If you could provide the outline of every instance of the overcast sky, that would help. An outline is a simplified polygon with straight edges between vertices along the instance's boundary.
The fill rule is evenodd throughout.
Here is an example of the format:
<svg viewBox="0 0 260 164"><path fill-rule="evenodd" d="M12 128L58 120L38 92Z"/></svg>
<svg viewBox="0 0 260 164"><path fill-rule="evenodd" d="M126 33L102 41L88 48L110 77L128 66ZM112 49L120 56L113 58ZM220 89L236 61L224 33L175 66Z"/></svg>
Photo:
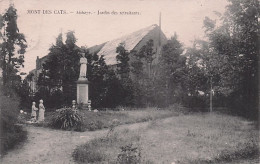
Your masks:
<svg viewBox="0 0 260 164"><path fill-rule="evenodd" d="M49 47L54 43L56 38L61 31L64 35L69 30L73 30L77 39L77 45L90 47L119 37L149 26L153 24L158 24L160 11L162 15L162 30L167 37L171 36L176 32L180 40L186 47L191 45L191 41L195 38L203 38L203 21L206 15L214 19L213 11L217 11L223 13L227 4L227 0L119 0L34 0L11 0L18 11L18 25L20 32L24 34L26 38L28 46L25 56L25 68L22 70L27 73L31 70L35 68L36 63L35 61L37 56L42 57L48 54ZM97 15L98 11L105 11L110 12L115 11L119 13L124 11L139 12L139 15ZM10 4L10 0L0 0L0 13L3 14ZM27 10L40 10L40 13L29 14ZM91 15L80 14L76 14L77 11L91 12ZM50 10L52 14L43 14L43 10ZM61 10L66 10L67 14L59 14Z"/></svg>

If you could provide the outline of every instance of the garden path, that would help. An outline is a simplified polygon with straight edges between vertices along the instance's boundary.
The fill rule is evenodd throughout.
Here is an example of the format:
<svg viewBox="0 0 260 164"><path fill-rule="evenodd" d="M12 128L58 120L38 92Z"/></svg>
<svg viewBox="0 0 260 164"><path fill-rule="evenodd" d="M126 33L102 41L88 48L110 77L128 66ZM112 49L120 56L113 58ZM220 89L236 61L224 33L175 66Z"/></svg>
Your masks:
<svg viewBox="0 0 260 164"><path fill-rule="evenodd" d="M31 125L23 125L28 133L28 138L26 142L18 147L18 148L11 151L3 157L0 161L0 163L5 164L13 163L18 164L42 164L46 163L50 164L68 164L75 163L72 157L72 153L76 146L83 144L97 137L105 136L108 131L107 129L103 130L96 131L76 132L56 130L47 128L39 127L35 127ZM146 123L135 123L137 124L126 125L122 125L117 128L122 128L137 129L148 124Z"/></svg>

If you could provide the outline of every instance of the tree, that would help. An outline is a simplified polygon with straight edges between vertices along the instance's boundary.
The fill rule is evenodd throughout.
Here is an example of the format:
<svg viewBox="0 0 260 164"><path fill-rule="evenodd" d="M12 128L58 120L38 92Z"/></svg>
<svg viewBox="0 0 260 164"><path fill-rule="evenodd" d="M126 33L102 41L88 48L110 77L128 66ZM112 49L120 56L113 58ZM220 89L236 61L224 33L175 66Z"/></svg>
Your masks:
<svg viewBox="0 0 260 164"><path fill-rule="evenodd" d="M130 67L129 62L130 59L129 56L130 53L126 50L125 49L125 43L120 43L116 49L116 53L118 53L118 56L117 54L116 58L118 62L117 67L117 73L120 75L121 79L125 79L129 78Z"/></svg>
<svg viewBox="0 0 260 164"><path fill-rule="evenodd" d="M167 42L162 48L161 56L159 59L159 72L157 78L157 86L161 89L156 89L161 92L161 97L164 97L165 102L163 102L167 105L174 103L180 103L184 100L182 100L185 93L183 84L184 84L186 73L185 71L186 67L185 65L186 59L185 57L181 55L183 51L182 45L178 40L176 33L171 39L167 41Z"/></svg>
<svg viewBox="0 0 260 164"><path fill-rule="evenodd" d="M229 0L231 3L227 8L224 18L224 24L229 28L229 32L233 42L235 46L235 50L229 58L236 58L236 62L234 66L235 70L234 69L235 73L239 75L240 79L236 85L234 93L235 93L237 101L236 107L243 108L243 114L254 116L257 114L258 108L258 78L257 72L258 66L259 44L258 39L259 30L259 26L258 22L260 14L260 8L258 0L250 0L252 1L241 0L237 1L233 0Z"/></svg>
<svg viewBox="0 0 260 164"><path fill-rule="evenodd" d="M107 81L105 76L106 76L108 72L108 68L106 64L103 56L98 56L95 52L93 55L89 55L87 56L88 62L88 69L87 78L89 79L90 83L89 91L90 95L90 99L92 100L92 106L97 107L104 107L106 96L107 98Z"/></svg>
<svg viewBox="0 0 260 164"><path fill-rule="evenodd" d="M150 79L151 75L151 69L153 68L151 68L153 60L154 60L154 56L152 56L156 53L153 50L154 44L152 39L148 40L150 41L147 41L146 45L143 46L140 50L138 54L139 58L141 59L143 58L147 64L148 65L147 69L148 67L148 76Z"/></svg>
<svg viewBox="0 0 260 164"><path fill-rule="evenodd" d="M153 64L154 56L155 52L154 51L154 43L152 39L151 39L146 42L146 44L141 47L139 51L135 51L135 50L131 51L131 65L130 63L131 69L131 77L133 85L133 89L134 103L139 106L145 106L156 105L155 102L156 97L155 94L156 94L155 87L155 64Z"/></svg>
<svg viewBox="0 0 260 164"><path fill-rule="evenodd" d="M230 4L227 6L227 10L223 16L219 14L219 20L212 20L206 17L204 21L205 33L208 41L200 41L194 49L193 47L193 52L197 52L200 56L196 62L199 63L200 69L208 80L208 86L212 86L210 91L213 89L218 96L224 96L223 100L229 100L225 102L234 109L235 113L239 113L245 115L256 115L258 98L257 93L258 88L257 65L257 58L259 50L257 45L259 44L257 36L259 27L258 22L260 10L258 1L256 0L249 1L243 0L229 0Z"/></svg>
<svg viewBox="0 0 260 164"><path fill-rule="evenodd" d="M118 54L116 57L118 64L116 65L117 69L116 74L118 75L120 83L121 86L119 91L117 92L121 93L122 100L121 105L132 105L133 103L133 92L132 94L133 89L133 85L132 80L130 76L130 65L129 63L130 59L129 57L130 53L125 49L125 45L124 43L120 43L116 49L116 51Z"/></svg>
<svg viewBox="0 0 260 164"><path fill-rule="evenodd" d="M1 20L0 25L1 31L0 35L2 39L2 41L0 45L1 50L0 51L0 66L2 69L3 73L3 83L6 87L6 85L11 85L11 88L12 87L18 84L14 84L20 79L17 76L20 67L23 67L24 59L24 54L27 47L25 37L22 33L20 33L18 28L17 21L18 16L17 15L17 11L12 4L6 11L6 13L2 16L0 16Z"/></svg>
<svg viewBox="0 0 260 164"><path fill-rule="evenodd" d="M212 111L213 107L212 101L213 91L214 89L216 92L216 88L219 87L219 78L220 74L219 65L221 61L218 54L215 53L210 50L208 42L201 40L195 40L192 48L189 48L186 53L186 55L188 58L187 64L188 74L187 78L186 83L188 89L189 97L192 99L189 101L193 102L193 99L196 103L197 104L191 103L193 106L196 105L200 105L200 107L204 107L204 102L203 102L205 97L201 95L203 93L207 98L209 94L209 101L210 103L209 108L210 106L209 111Z"/></svg>
<svg viewBox="0 0 260 164"><path fill-rule="evenodd" d="M81 50L76 44L76 39L73 31L69 31L66 35L66 40L64 45L63 41L62 34L57 37L55 45L51 46L47 61L43 64L43 68L42 72L39 77L38 81L38 85L45 88L45 92L41 89L45 94L53 95L57 93L62 93L63 101L58 100L64 104L62 105L71 105L72 100L76 99L76 82L78 78L80 65L79 63L80 55L78 54Z"/></svg>
<svg viewBox="0 0 260 164"><path fill-rule="evenodd" d="M117 92L117 90L113 91L110 90L111 86L107 79L114 80L113 78L107 77L109 73L108 67L106 64L103 56L99 56L95 53L90 55L86 47L78 48L76 44L76 39L72 31L67 33L65 44L63 43L62 34L57 37L55 45L50 48L50 52L48 55L48 59L44 65L43 64L43 69L40 75L38 84L45 87L41 87L41 88L42 97L46 97L48 103L53 104L53 108L54 107L65 105L71 105L72 100L76 99L76 81L78 80L80 67L79 61L81 56L80 57L79 52L83 52L86 56L88 62L87 65L87 77L90 82L89 87L89 97L92 102L92 107L104 107L104 105L112 106L108 101L107 95L116 95L112 92ZM112 99L119 99L118 95L117 97L112 97ZM35 94L39 97L41 94Z"/></svg>

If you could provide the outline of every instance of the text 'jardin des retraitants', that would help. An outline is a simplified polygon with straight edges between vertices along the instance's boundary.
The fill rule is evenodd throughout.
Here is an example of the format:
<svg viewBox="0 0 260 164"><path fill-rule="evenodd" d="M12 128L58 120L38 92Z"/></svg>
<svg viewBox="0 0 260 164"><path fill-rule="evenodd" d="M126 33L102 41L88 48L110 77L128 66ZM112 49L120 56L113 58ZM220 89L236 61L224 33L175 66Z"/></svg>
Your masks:
<svg viewBox="0 0 260 164"><path fill-rule="evenodd" d="M141 12L137 11L125 11L107 10L99 10L95 11L81 10L71 11L60 9L56 9L58 10L27 10L27 14L35 14L52 15L50 14L61 15L73 14L80 15L101 15L99 16L106 15L141 15Z"/></svg>

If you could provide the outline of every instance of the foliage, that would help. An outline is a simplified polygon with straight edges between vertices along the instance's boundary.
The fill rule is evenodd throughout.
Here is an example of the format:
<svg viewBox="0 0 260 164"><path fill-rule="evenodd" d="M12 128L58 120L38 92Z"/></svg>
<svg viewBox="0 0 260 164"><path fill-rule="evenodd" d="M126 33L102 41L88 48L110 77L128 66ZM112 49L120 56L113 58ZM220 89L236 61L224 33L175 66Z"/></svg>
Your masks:
<svg viewBox="0 0 260 164"><path fill-rule="evenodd" d="M233 61L232 65L234 69L233 74L239 75L239 81L234 81L230 80L233 84L235 89L234 90L235 95L234 98L240 102L232 106L242 112L243 114L252 118L254 117L257 118L258 108L258 91L257 93L259 83L258 78L258 66L259 46L258 35L259 26L258 22L260 15L260 10L259 1L255 0L249 1L239 0L241 1L230 0L231 4L227 8L224 18L224 25L229 29L229 33L231 37L233 45L231 48L234 48L233 53L229 55L229 62Z"/></svg>
<svg viewBox="0 0 260 164"><path fill-rule="evenodd" d="M57 38L54 46L53 44L49 50L48 59L43 65L43 69L41 74L39 75L38 84L40 88L45 88L38 90L48 93L47 96L49 96L52 94L56 94L61 91L63 100L58 102L63 104L57 104L56 108L62 105L71 105L71 101L76 99L76 81L78 77L79 73L79 67L80 67L79 63L80 55L79 56L80 49L76 45L76 39L73 31L69 31L66 35L66 40L64 45L62 35L61 33ZM44 94L43 92L38 94Z"/></svg>
<svg viewBox="0 0 260 164"><path fill-rule="evenodd" d="M117 71L119 75L120 75L122 79L125 78L129 78L130 67L129 64L129 55L130 53L125 49L125 45L124 43L120 43L116 49L116 51L118 54L116 57L116 58L118 62L117 67Z"/></svg>
<svg viewBox="0 0 260 164"><path fill-rule="evenodd" d="M170 104L177 103L182 103L184 98L187 94L185 83L187 72L185 62L186 64L186 59L185 57L181 55L183 51L182 45L178 40L176 33L171 39L167 41L167 42L162 48L161 56L159 59L159 66L157 80L157 85L158 89L157 89L159 97L161 97L165 100L164 102L160 102L161 104L159 105L165 104L166 106Z"/></svg>
<svg viewBox="0 0 260 164"><path fill-rule="evenodd" d="M130 58L129 57L130 53L125 49L125 45L124 43L120 43L117 48L116 51L118 54L116 57L118 64L115 66L117 66L117 70L116 73L118 76L120 84L120 87L118 91L120 93L119 96L120 96L122 101L120 104L115 104L118 105L132 105L133 99L133 95L132 91L133 89L133 85L132 80L130 76L130 66L129 62Z"/></svg>
<svg viewBox="0 0 260 164"><path fill-rule="evenodd" d="M1 138L0 145L1 143L0 150L0 154L3 155L8 151L14 148L19 144L23 143L27 138L27 131L23 131L25 130L21 127L19 126L10 126L8 131L4 132L4 134L1 132L2 133Z"/></svg>
<svg viewBox="0 0 260 164"><path fill-rule="evenodd" d="M132 51L131 70L131 77L133 80L133 89L134 104L138 106L159 106L164 107L174 103L182 102L183 97L186 93L184 89L185 88L184 84L186 72L185 71L186 67L185 64L186 58L181 55L183 51L182 44L178 41L176 33L165 45L163 45L162 49L159 53L161 54L158 59L159 62L153 62L155 58L155 49L153 40L149 40L139 51Z"/></svg>
<svg viewBox="0 0 260 164"><path fill-rule="evenodd" d="M117 161L119 164L139 164L141 160L141 153L139 149L137 148L139 147L133 147L133 144L128 144L130 145L126 145L121 147L120 146L121 152L122 153L118 154Z"/></svg>
<svg viewBox="0 0 260 164"><path fill-rule="evenodd" d="M128 94L124 92L124 90L123 86L121 82L117 76L114 70L112 69L108 69L107 73L106 73L104 81L105 81L105 86L104 84L105 90L105 96L103 97L102 106L102 107L113 108L114 108L119 105L123 103L124 104L125 104L124 101L125 95L123 94Z"/></svg>
<svg viewBox="0 0 260 164"><path fill-rule="evenodd" d="M69 130L73 129L76 130L80 130L80 128L82 124L82 116L78 113L70 108L64 108L62 109L58 109L60 110L56 112L58 113L55 113L52 119L51 124L52 127L65 130Z"/></svg>
<svg viewBox="0 0 260 164"><path fill-rule="evenodd" d="M6 96L4 96L2 92L1 92L0 97L1 95L1 102L0 106L1 112L1 125L4 131L9 129L9 125L14 125L16 123L18 114L19 114L19 107L18 109L19 103L19 98L17 96L10 98ZM2 84L1 86L1 90L2 90Z"/></svg>
<svg viewBox="0 0 260 164"><path fill-rule="evenodd" d="M192 163L205 164L218 163L222 163L233 162L238 163L241 159L242 161L245 160L248 164L248 162L252 163L256 163L260 161L259 160L258 158L260 153L259 151L259 147L257 141L251 141L253 142L249 142L243 145L243 148L241 148L233 152L231 152L227 150L223 150L218 156L213 159L209 160L203 160L199 159L197 160L193 160ZM252 162L249 160L253 160ZM254 161L256 162L253 162Z"/></svg>
<svg viewBox="0 0 260 164"><path fill-rule="evenodd" d="M103 57L104 56L99 56L96 54L92 54L94 55L89 55L87 56L88 62L88 71L87 75L89 82L90 80L89 91L90 95L89 96L92 101L91 102L93 107L102 107L104 106L104 102L107 96L107 82L106 77L108 70L108 68Z"/></svg>
<svg viewBox="0 0 260 164"><path fill-rule="evenodd" d="M105 157L104 155L100 153L100 152L90 145L86 145L88 146L82 146L76 147L78 148L74 151L72 157L73 155L74 160L75 160L80 163L94 163L103 161Z"/></svg>
<svg viewBox="0 0 260 164"><path fill-rule="evenodd" d="M155 59L154 55L155 53L154 48L154 44L153 40L148 40L145 45L141 47L142 48L138 51L131 51L131 72L132 86L133 102L135 106L146 106L155 105L154 102L156 96L155 93L155 73L153 61Z"/></svg>
<svg viewBox="0 0 260 164"><path fill-rule="evenodd" d="M93 121L88 124L87 127L85 125L84 127L88 129L90 131L95 131L101 129L102 129L106 126L103 121L97 120L98 121Z"/></svg>
<svg viewBox="0 0 260 164"><path fill-rule="evenodd" d="M243 148L234 152L229 152L226 150L222 151L220 155L213 160L217 161L227 161L225 162L241 159L246 159L255 158L259 157L260 152L259 151L259 147L257 141L251 141L253 142L249 142L244 145L243 144Z"/></svg>
<svg viewBox="0 0 260 164"><path fill-rule="evenodd" d="M16 89L16 91L20 98L20 102L19 107L25 111L27 112L31 112L32 98L31 96L30 98L30 88L26 79L24 79Z"/></svg>
<svg viewBox="0 0 260 164"><path fill-rule="evenodd" d="M1 47L0 54L0 66L3 72L2 71L3 77L3 84L4 84L6 88L12 88L17 87L18 84L19 86L20 80L20 76L16 74L19 72L19 68L23 67L24 59L24 54L27 47L25 37L22 33L20 33L18 28L17 21L18 16L17 15L17 11L12 4L6 11L6 13L2 16L0 16L1 17L0 28L1 29L0 34L1 38L0 49Z"/></svg>
<svg viewBox="0 0 260 164"><path fill-rule="evenodd" d="M21 83L21 78L19 74L19 68L23 67L24 59L24 54L27 47L25 37L22 33L20 33L18 28L17 21L17 10L11 4L4 14L5 15L0 15L0 39L1 37L0 46L0 66L2 77L0 80L1 84L0 89L0 96L1 104L0 102L1 118L0 123L1 127L0 132L1 144L1 154L12 148L20 142L25 141L27 133L20 127L16 126L19 109L20 98L18 96L22 97L21 100L26 100L21 96L26 93L22 84Z"/></svg>
<svg viewBox="0 0 260 164"><path fill-rule="evenodd" d="M69 31L67 34L67 38L64 45L62 38L62 34L60 34L56 40L56 44L51 46L47 62L43 66L43 70L39 77L38 84L41 87L36 95L36 99L42 97L46 98L46 104L54 107L58 108L65 105L69 106L71 105L71 101L76 99L76 82L78 79L80 65L79 63L80 57L79 52L83 52L87 59L87 77L90 82L89 87L89 97L92 102L92 107L109 107L116 106L120 101L120 96L117 96L118 93L115 87L119 87L117 82L117 78L113 75L114 71L108 69L103 56L99 56L95 53L90 55L88 51L85 47L78 48L76 44L76 39L73 32ZM110 102L112 96L113 98L112 102ZM119 98L119 101L114 99Z"/></svg>
<svg viewBox="0 0 260 164"><path fill-rule="evenodd" d="M1 140L0 145L0 151L2 156L8 150L14 148L14 146L23 141L26 140L27 134L21 127L14 125L17 123L17 119L19 112L19 107L18 109L19 103L19 99L17 96L9 97L5 96L2 91L2 84L0 87L1 92L0 93L0 102L1 100L0 107L0 136Z"/></svg>
<svg viewBox="0 0 260 164"><path fill-rule="evenodd" d="M207 95L212 88L215 94L215 99L225 102L226 105L231 107L234 109L234 113L252 117L257 115L257 104L258 100L257 96L258 84L257 66L258 42L257 38L258 34L257 31L259 28L258 23L260 7L257 0L248 1L240 0L239 1L233 0L229 0L230 4L228 5L224 15L218 14L219 18L216 20L211 20L210 18L206 17L204 21L205 34L207 38L207 41L198 40L194 42L194 46L187 51L187 56L189 56L189 61L188 65L190 70L197 70L190 73L189 79L191 88L199 89ZM201 79L195 79L202 74ZM216 105L219 102L215 102Z"/></svg>

